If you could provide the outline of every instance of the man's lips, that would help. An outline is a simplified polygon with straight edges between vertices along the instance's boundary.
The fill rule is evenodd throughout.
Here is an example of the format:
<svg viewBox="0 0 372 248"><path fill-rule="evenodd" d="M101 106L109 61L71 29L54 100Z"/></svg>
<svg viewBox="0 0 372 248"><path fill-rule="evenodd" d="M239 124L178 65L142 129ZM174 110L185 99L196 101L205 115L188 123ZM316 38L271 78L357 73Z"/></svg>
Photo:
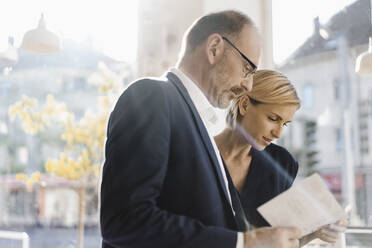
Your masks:
<svg viewBox="0 0 372 248"><path fill-rule="evenodd" d="M243 88L239 87L235 87L231 89L231 90L235 96L237 96L241 94L244 90Z"/></svg>

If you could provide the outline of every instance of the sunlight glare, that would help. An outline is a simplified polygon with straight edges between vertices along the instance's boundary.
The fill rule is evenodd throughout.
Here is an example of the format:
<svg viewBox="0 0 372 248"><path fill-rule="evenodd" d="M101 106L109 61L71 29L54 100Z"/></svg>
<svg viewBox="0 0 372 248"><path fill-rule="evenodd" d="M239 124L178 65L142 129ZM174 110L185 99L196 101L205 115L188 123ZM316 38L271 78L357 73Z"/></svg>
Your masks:
<svg viewBox="0 0 372 248"><path fill-rule="evenodd" d="M35 0L31 1L23 0L10 0L6 1L6 8L0 8L0 51L7 49L8 36L15 36L15 46L19 48L23 36L25 32L31 29L36 28L41 14L44 13L47 28L58 34L64 39L68 39L89 44L96 49L115 59L131 62L135 61L137 38L137 1L118 1L112 0L90 1L79 1L73 0L57 1Z"/></svg>
<svg viewBox="0 0 372 248"><path fill-rule="evenodd" d="M315 16L319 16L321 23L326 23L329 19L331 17L346 6L352 4L356 0L330 0L326 1L322 0L314 0L310 1L304 0L272 0L273 16L273 35L274 57L275 63L281 63L303 43L313 32L313 24Z"/></svg>

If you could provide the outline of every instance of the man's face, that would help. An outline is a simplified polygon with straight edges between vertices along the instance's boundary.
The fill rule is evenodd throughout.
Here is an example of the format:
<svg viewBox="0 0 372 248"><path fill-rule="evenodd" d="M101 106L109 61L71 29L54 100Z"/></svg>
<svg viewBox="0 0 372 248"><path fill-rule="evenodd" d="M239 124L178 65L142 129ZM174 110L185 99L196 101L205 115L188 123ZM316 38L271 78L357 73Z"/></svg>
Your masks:
<svg viewBox="0 0 372 248"><path fill-rule="evenodd" d="M229 43L225 41L224 46L226 47L224 57L214 68L212 74L212 85L210 94L212 103L215 107L222 108L227 108L232 100L240 93L244 90L251 90L253 82L253 74L248 73L252 68L248 62L240 55L237 49L247 57L252 62L256 65L258 64L261 50L259 35L256 29L245 25L239 37L236 41L230 40L236 48L232 47Z"/></svg>

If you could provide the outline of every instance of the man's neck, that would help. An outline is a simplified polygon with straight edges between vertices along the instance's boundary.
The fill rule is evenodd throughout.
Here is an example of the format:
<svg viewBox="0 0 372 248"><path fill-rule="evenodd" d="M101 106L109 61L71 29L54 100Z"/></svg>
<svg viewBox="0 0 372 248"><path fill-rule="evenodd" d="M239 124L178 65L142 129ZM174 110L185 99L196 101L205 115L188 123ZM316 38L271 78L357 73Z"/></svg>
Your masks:
<svg viewBox="0 0 372 248"><path fill-rule="evenodd" d="M189 77L199 88L206 96L209 81L209 68L206 68L206 64L204 60L199 56L198 58L195 54L191 54L193 55L184 56L177 65L176 68L180 69L183 73Z"/></svg>

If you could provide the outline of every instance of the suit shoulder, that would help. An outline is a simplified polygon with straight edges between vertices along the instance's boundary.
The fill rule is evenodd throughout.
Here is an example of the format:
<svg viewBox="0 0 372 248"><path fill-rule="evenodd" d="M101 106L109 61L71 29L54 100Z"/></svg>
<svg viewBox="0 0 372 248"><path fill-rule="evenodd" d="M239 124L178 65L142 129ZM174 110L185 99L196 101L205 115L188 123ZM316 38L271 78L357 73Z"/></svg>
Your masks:
<svg viewBox="0 0 372 248"><path fill-rule="evenodd" d="M272 143L264 150L268 153L276 160L282 161L281 162L281 164L284 165L295 167L296 171L298 166L297 162L290 152L285 148L279 145Z"/></svg>
<svg viewBox="0 0 372 248"><path fill-rule="evenodd" d="M149 89L154 89L163 87L164 85L168 83L168 80L165 78L152 78L148 77L150 78L141 78L134 81L129 84L126 90L136 90L144 88Z"/></svg>
<svg viewBox="0 0 372 248"><path fill-rule="evenodd" d="M142 78L132 82L127 87L122 94L123 95L139 95L142 97L148 97L152 98L158 96L164 96L164 94L168 94L169 92L173 92L176 88L170 83L168 79L164 77L164 78L158 77L160 78Z"/></svg>
<svg viewBox="0 0 372 248"><path fill-rule="evenodd" d="M271 155L277 156L289 159L295 161L295 160L289 151L285 148L279 145L272 143L267 147L266 147L265 151L269 153Z"/></svg>
<svg viewBox="0 0 372 248"><path fill-rule="evenodd" d="M169 81L165 78L141 78L130 83L124 90L121 95L121 97L127 97L134 96L135 98L139 97L144 98L153 98L159 96L163 97L164 96L164 92L168 89L170 84Z"/></svg>

